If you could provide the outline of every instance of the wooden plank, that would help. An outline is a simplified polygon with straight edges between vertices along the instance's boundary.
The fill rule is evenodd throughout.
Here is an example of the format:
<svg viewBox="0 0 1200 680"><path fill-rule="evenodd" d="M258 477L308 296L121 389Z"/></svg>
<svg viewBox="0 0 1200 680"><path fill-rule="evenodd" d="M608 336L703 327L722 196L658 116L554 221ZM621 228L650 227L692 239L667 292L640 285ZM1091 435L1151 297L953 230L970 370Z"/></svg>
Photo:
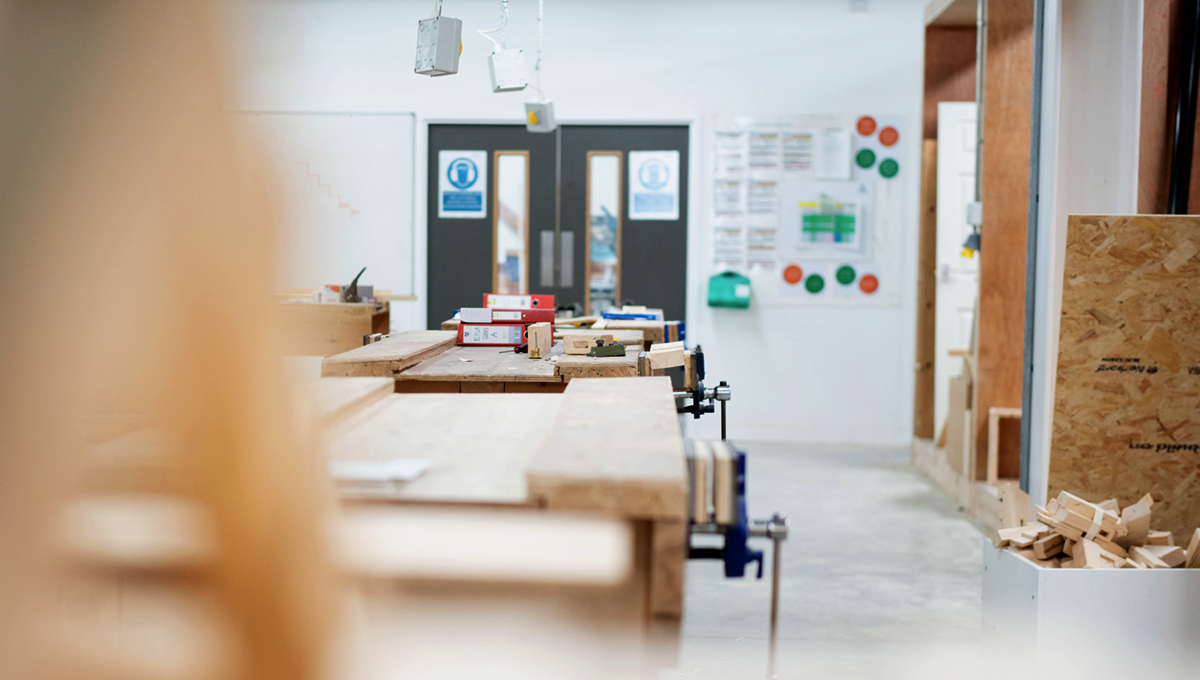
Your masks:
<svg viewBox="0 0 1200 680"><path fill-rule="evenodd" d="M1176 91L1170 77L1173 44L1172 19L1179 0L1143 0L1143 11L1138 169L1138 212L1144 214L1164 214L1168 212L1168 196L1174 115L1172 105Z"/></svg>
<svg viewBox="0 0 1200 680"><path fill-rule="evenodd" d="M634 330L641 331L646 348L652 344L665 342L665 331L664 322L651 320L600 320L592 328L610 330Z"/></svg>
<svg viewBox="0 0 1200 680"><path fill-rule="evenodd" d="M710 444L713 456L712 493L714 523L723 526L730 526L736 521L735 494L735 486L736 473L733 453L724 441L714 441Z"/></svg>
<svg viewBox="0 0 1200 680"><path fill-rule="evenodd" d="M366 377L370 376L393 377L418 363L443 352L454 346L456 337L454 333L443 331L405 331L371 344L325 358L322 362L322 377Z"/></svg>
<svg viewBox="0 0 1200 680"><path fill-rule="evenodd" d="M913 422L914 437L934 438L935 348L936 291L936 193L937 143L935 139L925 139L922 144L922 150L917 298L916 347Z"/></svg>
<svg viewBox="0 0 1200 680"><path fill-rule="evenodd" d="M1032 511L1031 501L1029 495L1022 491L1016 483L1009 483L1000 486L998 490L998 497L1000 524L1002 528L1020 527L1026 521L1031 519Z"/></svg>
<svg viewBox="0 0 1200 680"><path fill-rule="evenodd" d="M281 327L279 352L284 355L325 356L335 355L362 346L362 337L373 332L372 318L376 308L374 304L362 303L354 304L338 303L322 304L299 301L274 303L271 309Z"/></svg>
<svg viewBox="0 0 1200 680"><path fill-rule="evenodd" d="M529 462L547 439L563 399L561 395L513 394L498 398L489 394L396 394L381 401L330 430L325 440L328 457L340 460L390 460L396 458L426 458L431 467L417 479L379 493L380 497L397 500L475 504L527 504L528 495L525 477Z"/></svg>
<svg viewBox="0 0 1200 680"><path fill-rule="evenodd" d="M973 21L970 26L959 27L937 26L927 27L925 31L924 84L922 123L923 139L937 140L937 105L941 102L966 102L975 100L976 53L976 29Z"/></svg>
<svg viewBox="0 0 1200 680"><path fill-rule="evenodd" d="M1193 531L1186 553L1187 560L1185 566L1188 568L1200 568L1200 527Z"/></svg>
<svg viewBox="0 0 1200 680"><path fill-rule="evenodd" d="M1200 305L1200 263L1194 255L1180 262L1179 253L1193 251L1189 244L1200 242L1200 216L1077 216L1068 218L1061 321L1049 477L1050 494L1066 489L1091 499L1117 498L1122 504L1131 504L1150 491L1163 490L1165 503L1154 505L1154 525L1173 532L1181 543L1200 522L1200 418Z"/></svg>
<svg viewBox="0 0 1200 680"><path fill-rule="evenodd" d="M986 143L982 155L982 191L983 221L980 229L983 247L979 253L980 291L978 314L975 413L983 415L993 406L1010 406L1022 403L1025 277L1030 135L1033 0L1014 0L987 4L985 108L981 115ZM998 453L998 477L1019 478L1019 437L1001 437ZM986 471L987 422L978 416L974 431L976 480Z"/></svg>
<svg viewBox="0 0 1200 680"><path fill-rule="evenodd" d="M465 380L460 383L460 393L505 393L505 382L496 381Z"/></svg>
<svg viewBox="0 0 1200 680"><path fill-rule="evenodd" d="M692 506L691 513L692 521L698 524L707 524L711 521L710 506L710 480L712 464L712 450L709 442L701 440L692 441L693 451L691 465L691 490Z"/></svg>
<svg viewBox="0 0 1200 680"><path fill-rule="evenodd" d="M311 382L309 388L311 389L318 415L325 426L332 425L394 392L395 384L392 379L379 377L367 377L363 378L322 378Z"/></svg>
<svg viewBox="0 0 1200 680"><path fill-rule="evenodd" d="M558 374L562 380L572 380L577 378L624 377L636 377L638 373L638 359L635 351L629 350L624 357L591 357L584 355L561 355L556 362Z"/></svg>
<svg viewBox="0 0 1200 680"><path fill-rule="evenodd" d="M455 346L404 371L396 378L414 381L434 381L547 382L560 381L553 362L543 359L533 359L526 353L519 354L496 347ZM556 344L549 356L561 355L562 347Z"/></svg>
<svg viewBox="0 0 1200 680"><path fill-rule="evenodd" d="M684 520L687 515L687 476L683 444L669 378L628 378L594 379L573 379L563 396L554 429L528 468L529 495L538 505L552 509L596 511L642 518Z"/></svg>

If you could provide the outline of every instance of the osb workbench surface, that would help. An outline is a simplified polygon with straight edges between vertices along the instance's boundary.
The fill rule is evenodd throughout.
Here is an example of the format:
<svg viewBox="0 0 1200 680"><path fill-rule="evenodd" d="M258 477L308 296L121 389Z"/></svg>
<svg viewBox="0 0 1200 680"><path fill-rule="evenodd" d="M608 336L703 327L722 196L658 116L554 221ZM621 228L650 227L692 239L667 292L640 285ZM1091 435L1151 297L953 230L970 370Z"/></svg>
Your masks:
<svg viewBox="0 0 1200 680"><path fill-rule="evenodd" d="M1150 491L1161 490L1167 498L1163 510L1155 509L1155 528L1174 531L1177 543L1200 524L1200 265L1195 256L1200 250L1200 216L1079 216L1069 217L1065 264L1049 482L1051 497L1063 489L1094 502L1115 497L1125 506Z"/></svg>

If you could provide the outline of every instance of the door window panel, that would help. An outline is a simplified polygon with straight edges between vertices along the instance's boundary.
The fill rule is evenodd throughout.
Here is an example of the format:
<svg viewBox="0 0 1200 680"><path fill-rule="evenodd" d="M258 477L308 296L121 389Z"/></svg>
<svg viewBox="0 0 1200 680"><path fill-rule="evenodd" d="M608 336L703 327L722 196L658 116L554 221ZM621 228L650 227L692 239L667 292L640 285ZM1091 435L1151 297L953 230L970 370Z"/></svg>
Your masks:
<svg viewBox="0 0 1200 680"><path fill-rule="evenodd" d="M621 204L621 175L622 152L588 152L587 165L587 310L587 314L600 314L618 305L620 298Z"/></svg>
<svg viewBox="0 0 1200 680"><path fill-rule="evenodd" d="M494 227L493 292L504 294L523 294L528 292L528 251L529 151L496 151L494 165L496 170L493 213Z"/></svg>

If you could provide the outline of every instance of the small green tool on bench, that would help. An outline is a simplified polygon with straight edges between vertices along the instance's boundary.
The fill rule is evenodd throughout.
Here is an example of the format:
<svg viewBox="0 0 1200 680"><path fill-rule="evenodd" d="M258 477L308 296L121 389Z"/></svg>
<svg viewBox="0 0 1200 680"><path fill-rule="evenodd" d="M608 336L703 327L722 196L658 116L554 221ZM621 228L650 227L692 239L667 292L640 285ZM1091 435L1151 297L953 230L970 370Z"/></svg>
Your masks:
<svg viewBox="0 0 1200 680"><path fill-rule="evenodd" d="M603 339L599 338L596 341L596 345L592 347L587 356L596 357L602 357L625 356L626 352L625 344L619 343L615 343L606 345Z"/></svg>

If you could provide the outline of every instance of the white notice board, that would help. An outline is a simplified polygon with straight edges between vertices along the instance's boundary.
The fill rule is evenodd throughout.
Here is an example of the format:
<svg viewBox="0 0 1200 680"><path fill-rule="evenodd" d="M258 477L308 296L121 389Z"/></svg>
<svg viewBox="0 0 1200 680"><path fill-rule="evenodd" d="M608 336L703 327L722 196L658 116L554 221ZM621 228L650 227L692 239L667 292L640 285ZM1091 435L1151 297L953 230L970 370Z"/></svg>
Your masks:
<svg viewBox="0 0 1200 680"><path fill-rule="evenodd" d="M917 178L917 167L904 156L912 140L902 117L894 115L842 114L750 117L714 116L708 143L710 161L705 174L712 198L708 212L712 273L731 270L747 275L753 283L755 305L852 305L899 306L903 289L903 236L914 215L905 209L905 188Z"/></svg>
<svg viewBox="0 0 1200 680"><path fill-rule="evenodd" d="M314 288L333 283L348 284L363 266L368 268L360 281L401 296L414 294L413 231L415 115L407 113L377 114L238 112L233 117L253 145L259 148L271 176L275 209L282 226L283 257L280 288Z"/></svg>

